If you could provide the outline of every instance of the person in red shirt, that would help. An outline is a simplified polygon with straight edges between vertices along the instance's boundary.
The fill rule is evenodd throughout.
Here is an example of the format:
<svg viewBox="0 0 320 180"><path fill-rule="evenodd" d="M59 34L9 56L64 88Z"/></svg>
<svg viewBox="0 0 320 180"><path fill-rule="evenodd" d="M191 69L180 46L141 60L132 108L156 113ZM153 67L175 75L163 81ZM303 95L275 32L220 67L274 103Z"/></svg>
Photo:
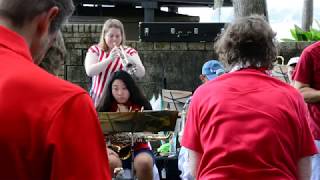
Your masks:
<svg viewBox="0 0 320 180"><path fill-rule="evenodd" d="M220 76L200 86L194 93L189 110L185 129L182 141L182 145L190 150L190 157L192 170L198 180L252 179L267 180L308 179L310 175L310 156L317 153L307 121L307 111L301 95L291 86L268 75L268 70L272 69L273 62L276 58L275 34L268 23L260 16L254 15L246 17L241 17L230 23L215 44L215 50L219 54L219 58L227 64L231 70L227 73Z"/></svg>
<svg viewBox="0 0 320 180"><path fill-rule="evenodd" d="M200 79L202 83L206 83L212 80L225 73L225 69L221 62L217 60L210 60L203 64L202 69L202 74L199 75L199 79ZM188 159L189 161L189 151L185 147L181 146L179 153L178 160L178 167L181 172L180 176L181 180L194 180L192 173L191 174ZM181 119L184 121L186 120L186 116L188 112L188 108L192 99L192 95L186 102L183 108L184 115L181 116ZM182 125L181 131L179 133L179 143L181 140L181 136L183 136L184 128L184 126L185 122Z"/></svg>
<svg viewBox="0 0 320 180"><path fill-rule="evenodd" d="M293 74L294 83L294 87L300 91L303 96L309 110L310 118L309 124L315 140L316 145L320 150L320 42L317 42L304 49L300 57L300 59ZM312 180L320 180L320 155L318 154L313 157L312 162Z"/></svg>
<svg viewBox="0 0 320 180"><path fill-rule="evenodd" d="M0 179L7 180L60 180L83 179L106 180L110 179L108 161L102 132L94 106L88 93L81 88L58 78L50 74L37 65L41 62L47 50L51 45L61 25L72 13L74 8L72 0L24 0L12 0L8 1L0 0L0 155Z"/></svg>
<svg viewBox="0 0 320 180"><path fill-rule="evenodd" d="M121 70L114 73L111 78L109 83L100 103L97 108L101 112L119 112L140 111L141 109L148 110L152 110L151 104L149 102L140 90L132 77L125 71ZM154 156L148 144L139 142L134 144L134 168L136 172L137 176L139 180L152 180L153 176ZM111 167L122 165L118 163L120 160L118 156L109 149L109 156L112 161L110 164ZM131 169L131 158L129 158L122 162L124 169ZM111 170L113 174L113 170L111 169Z"/></svg>

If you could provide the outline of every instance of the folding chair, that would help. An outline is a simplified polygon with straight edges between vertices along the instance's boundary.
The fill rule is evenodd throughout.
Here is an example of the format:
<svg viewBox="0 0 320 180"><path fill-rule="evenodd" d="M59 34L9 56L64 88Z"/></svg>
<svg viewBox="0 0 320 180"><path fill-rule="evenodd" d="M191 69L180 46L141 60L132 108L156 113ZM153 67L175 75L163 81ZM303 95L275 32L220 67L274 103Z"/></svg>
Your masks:
<svg viewBox="0 0 320 180"><path fill-rule="evenodd" d="M272 76L284 82L289 83L289 78L287 74L287 67L284 63L284 58L281 56L277 56L277 61L278 59L277 63L272 70ZM281 61L279 64L279 60Z"/></svg>

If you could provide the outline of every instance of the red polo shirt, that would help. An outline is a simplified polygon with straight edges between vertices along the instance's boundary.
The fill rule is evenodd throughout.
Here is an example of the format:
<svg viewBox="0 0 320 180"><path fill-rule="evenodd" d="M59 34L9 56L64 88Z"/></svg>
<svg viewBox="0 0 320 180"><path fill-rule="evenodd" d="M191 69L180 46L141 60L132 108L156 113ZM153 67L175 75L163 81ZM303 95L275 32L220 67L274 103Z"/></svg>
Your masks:
<svg viewBox="0 0 320 180"><path fill-rule="evenodd" d="M33 63L28 47L24 39L16 33L6 28L0 26L0 179L21 180L42 180L46 179L59 180L67 180L71 179L84 180L101 180L110 179L108 162L103 137L94 107L89 96L83 89L63 80L57 78L49 74Z"/></svg>
<svg viewBox="0 0 320 180"><path fill-rule="evenodd" d="M298 63L296 67L294 72L293 77L294 80L304 84L308 84L310 87L319 91L320 89L320 42L316 42L305 49L301 55ZM307 103L309 112L310 114L310 127L312 131L313 135L316 140L320 140L320 102L316 102L318 103Z"/></svg>
<svg viewBox="0 0 320 180"><path fill-rule="evenodd" d="M205 84L198 88L193 96L182 141L182 145L201 154L198 170L197 179L202 180L208 180L212 179L216 180L235 179L258 180L279 180L298 179L298 162L301 158L315 154L317 151L307 123L307 111L301 95L292 87L259 71L251 69L248 69L226 74L221 76L216 79Z"/></svg>

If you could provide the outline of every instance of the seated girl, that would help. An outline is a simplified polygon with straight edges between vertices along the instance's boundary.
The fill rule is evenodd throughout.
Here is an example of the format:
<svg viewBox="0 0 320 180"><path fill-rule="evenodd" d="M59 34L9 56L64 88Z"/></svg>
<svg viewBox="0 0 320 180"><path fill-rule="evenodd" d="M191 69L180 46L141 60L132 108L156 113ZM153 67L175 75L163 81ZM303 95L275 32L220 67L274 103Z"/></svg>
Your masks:
<svg viewBox="0 0 320 180"><path fill-rule="evenodd" d="M131 76L131 75L124 71L116 71L112 77L105 92L101 102L97 107L98 111L109 112L128 112L129 110L134 111L139 111L140 109L153 110L149 102L140 90ZM153 178L153 174L154 156L152 152L147 143L138 142L134 146L134 168L137 176L139 180L150 180ZM124 169L131 169L131 157L121 163L119 158L114 151L108 148L108 155L112 173L114 168L119 167L122 163Z"/></svg>

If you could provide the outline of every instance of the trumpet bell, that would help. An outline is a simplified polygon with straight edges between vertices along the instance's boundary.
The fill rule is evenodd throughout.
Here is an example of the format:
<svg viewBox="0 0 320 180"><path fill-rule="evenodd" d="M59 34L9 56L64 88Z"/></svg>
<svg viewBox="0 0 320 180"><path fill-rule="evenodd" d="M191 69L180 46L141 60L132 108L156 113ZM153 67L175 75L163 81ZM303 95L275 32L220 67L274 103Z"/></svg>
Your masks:
<svg viewBox="0 0 320 180"><path fill-rule="evenodd" d="M118 154L118 155L121 160L127 160L131 155L131 145L126 144L128 145L118 144L120 145L114 144L112 144L108 147L110 148Z"/></svg>

